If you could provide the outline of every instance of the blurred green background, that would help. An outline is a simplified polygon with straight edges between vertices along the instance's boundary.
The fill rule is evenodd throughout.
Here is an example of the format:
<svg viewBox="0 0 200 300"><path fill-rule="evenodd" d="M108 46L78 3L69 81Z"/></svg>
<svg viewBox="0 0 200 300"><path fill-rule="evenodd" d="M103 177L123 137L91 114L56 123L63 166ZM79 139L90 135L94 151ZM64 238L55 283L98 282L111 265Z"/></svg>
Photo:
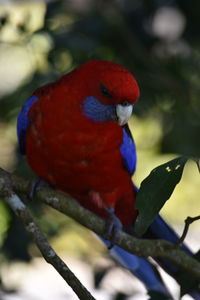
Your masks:
<svg viewBox="0 0 200 300"><path fill-rule="evenodd" d="M180 154L184 154L196 157L200 157L200 2L192 0L102 0L98 1L88 0L64 0L60 1L1 1L0 10L0 166L26 177L32 176L24 160L17 152L16 119L22 105L36 88L56 79L85 61L96 58L115 61L127 67L137 78L141 91L141 96L135 107L135 114L129 123L138 149L138 165L134 180L138 186L154 167ZM56 249L91 261L91 252L96 256L104 250L88 231L77 225L71 220L46 207L34 202L30 204L34 215L42 228L48 235ZM183 179L162 211L163 215L171 222L178 226L182 224L187 215L194 216L199 214L200 208L199 190L200 184L200 177L194 162L190 161L185 168ZM39 254L16 219L4 203L0 201L0 241L1 245L0 260L29 260L31 256L38 256ZM94 248L90 247L93 242Z"/></svg>

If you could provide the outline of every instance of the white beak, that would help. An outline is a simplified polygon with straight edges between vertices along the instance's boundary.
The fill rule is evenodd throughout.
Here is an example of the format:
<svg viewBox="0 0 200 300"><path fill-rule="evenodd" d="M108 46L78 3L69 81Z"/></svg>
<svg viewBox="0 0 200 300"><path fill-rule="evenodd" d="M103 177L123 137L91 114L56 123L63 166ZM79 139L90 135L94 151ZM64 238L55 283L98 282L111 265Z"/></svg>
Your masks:
<svg viewBox="0 0 200 300"><path fill-rule="evenodd" d="M118 122L120 126L122 126L127 123L130 118L132 114L133 109L133 105L131 104L126 106L120 105L122 104L117 104L116 109L116 113L118 118Z"/></svg>

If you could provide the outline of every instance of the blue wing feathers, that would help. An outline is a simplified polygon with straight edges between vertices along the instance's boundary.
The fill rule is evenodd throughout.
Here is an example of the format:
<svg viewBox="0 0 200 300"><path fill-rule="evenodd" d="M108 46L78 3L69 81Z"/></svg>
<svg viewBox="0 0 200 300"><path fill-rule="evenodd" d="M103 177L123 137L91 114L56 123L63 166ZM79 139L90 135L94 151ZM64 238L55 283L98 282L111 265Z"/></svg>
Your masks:
<svg viewBox="0 0 200 300"><path fill-rule="evenodd" d="M18 117L17 124L17 129L18 141L21 154L25 154L25 140L26 134L30 121L29 116L28 118L28 113L30 109L34 102L35 102L39 99L35 96L31 96L26 102L22 108L22 109Z"/></svg>
<svg viewBox="0 0 200 300"><path fill-rule="evenodd" d="M123 161L125 167L132 176L134 172L135 171L137 158L136 157L136 150L134 142L130 131L128 125L126 125L122 127L123 133L123 140L122 144L120 148L120 151L122 155Z"/></svg>

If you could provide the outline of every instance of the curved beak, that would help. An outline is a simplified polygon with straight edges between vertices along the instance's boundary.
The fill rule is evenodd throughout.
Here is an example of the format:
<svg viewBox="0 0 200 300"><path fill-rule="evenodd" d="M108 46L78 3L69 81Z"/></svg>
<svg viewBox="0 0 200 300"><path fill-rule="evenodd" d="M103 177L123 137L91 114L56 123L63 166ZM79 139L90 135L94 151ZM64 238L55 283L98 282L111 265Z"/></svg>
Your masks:
<svg viewBox="0 0 200 300"><path fill-rule="evenodd" d="M116 107L116 112L118 120L119 125L122 126L126 124L130 118L132 114L133 110L133 105L131 104L126 106L120 105L122 104L117 104Z"/></svg>

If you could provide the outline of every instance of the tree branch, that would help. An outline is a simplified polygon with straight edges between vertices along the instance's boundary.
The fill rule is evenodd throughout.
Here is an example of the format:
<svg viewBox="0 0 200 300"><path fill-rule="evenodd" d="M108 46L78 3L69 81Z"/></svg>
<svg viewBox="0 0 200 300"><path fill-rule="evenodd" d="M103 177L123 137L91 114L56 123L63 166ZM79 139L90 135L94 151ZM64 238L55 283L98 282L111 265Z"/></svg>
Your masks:
<svg viewBox="0 0 200 300"><path fill-rule="evenodd" d="M26 229L32 237L38 248L46 261L53 266L66 282L73 290L75 292L79 299L86 300L84 299L95 300L95 299L77 278L74 274L64 262L56 253L52 247L49 244L46 237L33 219L29 211L17 194L13 193L11 185L10 179L8 176L0 179L0 193L4 200L10 207L21 221ZM7 175L6 173L3 174Z"/></svg>
<svg viewBox="0 0 200 300"><path fill-rule="evenodd" d="M141 240L122 232L120 237L116 244L123 248L129 252L139 256L146 257L150 256L166 258L196 278L200 280L200 263L196 260L171 243L163 240ZM35 194L36 198L46 204L52 207L66 215L71 217L84 226L92 230L99 235L106 238L105 234L106 222L96 215L79 205L78 202L66 196L66 194L47 188L43 188ZM5 184L4 176L9 176L12 183L12 186L16 193L22 193L27 195L29 191L30 182L26 180L9 174L0 168L0 195L2 195Z"/></svg>

